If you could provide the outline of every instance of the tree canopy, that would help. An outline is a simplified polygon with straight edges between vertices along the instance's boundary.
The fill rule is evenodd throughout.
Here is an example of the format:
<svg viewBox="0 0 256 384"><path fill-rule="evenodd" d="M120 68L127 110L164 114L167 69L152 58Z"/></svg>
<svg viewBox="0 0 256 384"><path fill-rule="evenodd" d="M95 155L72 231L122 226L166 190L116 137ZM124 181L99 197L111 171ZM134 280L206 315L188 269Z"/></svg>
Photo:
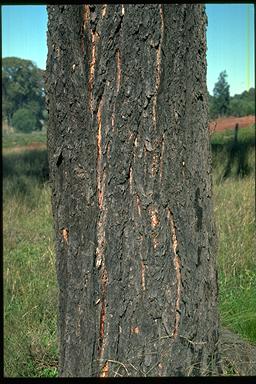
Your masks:
<svg viewBox="0 0 256 384"><path fill-rule="evenodd" d="M229 93L229 85L226 79L227 75L226 71L222 71L219 76L214 88L212 96L208 91L209 111L211 120L218 117L229 116L238 116L238 117L250 115L255 115L255 88L251 88L247 91L245 91L240 94L236 94L231 97Z"/></svg>
<svg viewBox="0 0 256 384"><path fill-rule="evenodd" d="M237 94L233 96L230 100L230 105L229 110L231 115L240 117L241 116L251 115L255 115L255 88L250 88L249 91L245 91L240 94Z"/></svg>
<svg viewBox="0 0 256 384"><path fill-rule="evenodd" d="M31 61L13 57L8 57L2 59L2 118L6 120L9 124L20 130L20 124L16 124L18 120L17 117L26 116L26 120L31 130L37 130L42 128L42 123L44 119L45 102L44 89L44 80L43 75L44 71L40 69ZM20 113L17 112L21 109ZM25 129L26 132L29 129Z"/></svg>

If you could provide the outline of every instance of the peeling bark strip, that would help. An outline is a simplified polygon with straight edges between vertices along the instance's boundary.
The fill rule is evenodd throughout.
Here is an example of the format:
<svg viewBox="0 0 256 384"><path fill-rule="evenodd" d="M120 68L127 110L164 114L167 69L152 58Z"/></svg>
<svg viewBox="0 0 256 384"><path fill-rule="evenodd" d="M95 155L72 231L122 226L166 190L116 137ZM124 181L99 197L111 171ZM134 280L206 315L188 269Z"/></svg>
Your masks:
<svg viewBox="0 0 256 384"><path fill-rule="evenodd" d="M97 136L97 167L96 165L97 173L97 177L98 195L98 199L99 209L101 210L103 206L104 180L104 174L102 168L102 116L101 118L102 112L102 106L103 100L101 99L99 107L97 114L98 129Z"/></svg>
<svg viewBox="0 0 256 384"><path fill-rule="evenodd" d="M157 209L155 208L150 210L151 216L151 225L153 229L157 227L159 225L159 221L157 213Z"/></svg>
<svg viewBox="0 0 256 384"><path fill-rule="evenodd" d="M106 310L106 295L108 279L108 276L105 263L105 254L104 254L106 243L105 233L107 210L105 204L105 198L104 194L105 190L105 186L106 174L103 170L103 166L102 161L103 161L102 144L102 115L103 99L101 99L98 110L97 115L98 130L97 135L97 163L96 167L97 177L97 181L98 203L100 215L97 225L97 234L98 244L96 250L96 267L101 270L99 274L100 276L101 302L100 323L99 350L98 348L99 360L103 357L105 345L105 332ZM102 373L106 377L108 370L104 365Z"/></svg>
<svg viewBox="0 0 256 384"><path fill-rule="evenodd" d="M176 287L177 285L176 294L176 300L175 307L176 313L174 329L173 334L174 338L176 338L178 334L179 328L180 316L180 312L181 290L181 262L179 257L177 253L178 243L176 233L176 229L174 221L173 215L170 209L168 209L167 213L168 219L170 226L171 231L172 247L174 255L174 264L176 272Z"/></svg>
<svg viewBox="0 0 256 384"><path fill-rule="evenodd" d="M46 88L49 113L48 150L56 240L56 261L59 290L59 373L60 377L175 376L218 374L218 329L216 265L215 260L216 247L212 212L209 145L207 113L205 13L202 4L92 4L88 5L48 5L48 48Z"/></svg>
<svg viewBox="0 0 256 384"><path fill-rule="evenodd" d="M141 261L141 280L142 290L145 291L145 265L143 261Z"/></svg>
<svg viewBox="0 0 256 384"><path fill-rule="evenodd" d="M108 276L104 261L101 267L100 275L101 289L101 293L102 297L101 302L102 302L100 316L100 331L98 343L98 354L99 360L101 360L104 354L105 348L105 342L106 334L105 336L106 316L106 297L108 280Z"/></svg>
<svg viewBox="0 0 256 384"><path fill-rule="evenodd" d="M93 110L93 105L92 107L93 99L93 93L94 79L96 60L96 46L98 39L98 33L90 27L90 13L91 15L90 6L88 5L84 5L83 8L83 22L85 33L88 33L91 49L90 55L89 70L88 89L89 109L92 114Z"/></svg>
<svg viewBox="0 0 256 384"><path fill-rule="evenodd" d="M90 12L89 5L84 5L83 8L83 22L84 30L87 26L88 27L90 15Z"/></svg>
<svg viewBox="0 0 256 384"><path fill-rule="evenodd" d="M62 231L62 235L65 243L68 243L69 232L67 228L64 228Z"/></svg>
<svg viewBox="0 0 256 384"><path fill-rule="evenodd" d="M109 375L109 363L110 362L106 361L101 371L100 376L101 377L108 377Z"/></svg>
<svg viewBox="0 0 256 384"><path fill-rule="evenodd" d="M117 75L116 86L117 92L119 92L121 79L121 66L120 51L121 50L117 49L116 54L116 61L117 71Z"/></svg>
<svg viewBox="0 0 256 384"><path fill-rule="evenodd" d="M88 89L89 91L89 104L91 112L93 111L92 102L93 102L93 98L92 94L93 90L94 76L96 60L96 35L92 30L91 33L91 41L92 45L91 58L89 73Z"/></svg>
<svg viewBox="0 0 256 384"><path fill-rule="evenodd" d="M163 134L161 148L160 164L160 173L159 171L160 182L162 181L163 177L163 164L164 154L165 144L164 140L164 136Z"/></svg>
<svg viewBox="0 0 256 384"><path fill-rule="evenodd" d="M105 5L102 5L102 10L101 15L103 18L106 14L107 8L107 4L103 4Z"/></svg>

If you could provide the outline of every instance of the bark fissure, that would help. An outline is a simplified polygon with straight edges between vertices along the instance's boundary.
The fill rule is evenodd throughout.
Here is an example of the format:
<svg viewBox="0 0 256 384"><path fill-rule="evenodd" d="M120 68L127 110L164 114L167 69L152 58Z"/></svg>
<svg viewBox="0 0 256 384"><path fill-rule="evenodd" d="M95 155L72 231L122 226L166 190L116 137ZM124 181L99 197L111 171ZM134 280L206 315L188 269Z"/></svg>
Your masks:
<svg viewBox="0 0 256 384"><path fill-rule="evenodd" d="M178 250L178 244L176 232L176 227L172 211L169 208L167 214L168 215L168 219L171 231L172 247L174 255L174 265L176 272L176 291L175 312L176 310L174 329L172 333L175 339L178 336L180 319L180 315L181 311L180 312L181 292L181 263L180 258L178 255L177 248Z"/></svg>
<svg viewBox="0 0 256 384"><path fill-rule="evenodd" d="M103 100L101 97L97 114L97 122L98 126L97 137L97 163L96 167L97 173L97 179L98 199L98 203L100 211L102 210L103 206L104 183L105 174L103 170L103 165L102 144L102 112Z"/></svg>
<svg viewBox="0 0 256 384"><path fill-rule="evenodd" d="M160 184L163 178L163 168L164 152L165 147L164 134L162 137L161 145L160 162L160 169L159 174Z"/></svg>
<svg viewBox="0 0 256 384"><path fill-rule="evenodd" d="M96 266L99 270L99 274L101 294L101 306L99 327L100 329L98 348L99 359L101 360L104 354L105 342L106 305L106 300L108 279L108 275L105 262L105 251L106 241L105 230L106 224L107 210L105 201L106 173L105 169L103 167L102 130L102 118L103 98L100 99L97 115L97 123L98 127L97 138L97 162L96 166L97 188L98 196L99 218L97 225L97 238L98 244L96 250ZM107 375L107 369L104 368L105 366L102 369L103 375Z"/></svg>
<svg viewBox="0 0 256 384"><path fill-rule="evenodd" d="M95 29L90 26L90 19L91 13L90 6L88 5L84 5L84 11L83 15L84 25L84 29L87 29L88 33L90 37L90 42L91 48L90 55L89 68L88 89L89 110L93 113L93 93L94 81L96 62L96 46L99 38L99 34L98 33Z"/></svg>
<svg viewBox="0 0 256 384"><path fill-rule="evenodd" d="M153 98L153 119L154 127L156 130L157 118L156 110L157 106L157 97L160 84L161 72L161 60L162 44L164 32L164 22L162 5L160 3L159 7L160 17L160 40L159 45L157 49L156 60L156 69L155 94Z"/></svg>
<svg viewBox="0 0 256 384"><path fill-rule="evenodd" d="M145 264L143 260L141 260L141 283L142 289L144 292L146 288L145 281Z"/></svg>
<svg viewBox="0 0 256 384"><path fill-rule="evenodd" d="M116 85L116 89L117 93L119 92L121 80L121 62L120 51L121 50L117 49L116 54L116 64L117 70Z"/></svg>

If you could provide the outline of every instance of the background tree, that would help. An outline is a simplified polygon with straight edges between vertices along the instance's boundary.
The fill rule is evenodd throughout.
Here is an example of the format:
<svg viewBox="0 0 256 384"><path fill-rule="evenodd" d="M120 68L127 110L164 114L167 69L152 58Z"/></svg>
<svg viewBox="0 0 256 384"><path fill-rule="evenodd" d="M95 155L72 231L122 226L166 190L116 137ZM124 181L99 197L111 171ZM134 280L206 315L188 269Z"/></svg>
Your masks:
<svg viewBox="0 0 256 384"><path fill-rule="evenodd" d="M214 95L213 104L213 113L214 113L218 116L224 116L228 115L230 98L229 85L226 80L227 76L227 75L226 71L222 71L219 76L218 80L215 85L213 91L213 97Z"/></svg>
<svg viewBox="0 0 256 384"><path fill-rule="evenodd" d="M30 115L34 118L29 120L34 122L33 128L30 123L30 130L41 129L43 120L44 120L43 113L45 108L43 71L39 69L29 60L25 60L14 57L2 58L2 118L7 120L9 125L13 124L13 120L14 114L18 112L19 109L23 109L19 116L28 116L28 112L24 114L24 108L30 111Z"/></svg>
<svg viewBox="0 0 256 384"><path fill-rule="evenodd" d="M230 114L234 116L239 116L255 115L255 89L251 87L249 91L245 91L240 94L237 94L230 98Z"/></svg>
<svg viewBox="0 0 256 384"><path fill-rule="evenodd" d="M59 298L60 376L126 376L205 375L218 372L218 350L219 328L217 308L216 246L212 204L210 152L207 114L205 11L202 4L106 5L60 5L48 6L48 30L47 93L49 113L48 148L52 194L52 205L55 225Z"/></svg>
<svg viewBox="0 0 256 384"><path fill-rule="evenodd" d="M239 117L251 115L255 115L255 88L250 88L249 91L245 91L240 94L235 94L234 96L230 97L229 107L226 113L226 116L237 116ZM216 106L215 101L215 97L209 94L209 92L208 91L209 111L210 119L212 120L219 116Z"/></svg>
<svg viewBox="0 0 256 384"><path fill-rule="evenodd" d="M33 131L36 125L36 119L34 114L30 109L24 108L20 108L13 114L12 123L13 127L19 131L26 133Z"/></svg>

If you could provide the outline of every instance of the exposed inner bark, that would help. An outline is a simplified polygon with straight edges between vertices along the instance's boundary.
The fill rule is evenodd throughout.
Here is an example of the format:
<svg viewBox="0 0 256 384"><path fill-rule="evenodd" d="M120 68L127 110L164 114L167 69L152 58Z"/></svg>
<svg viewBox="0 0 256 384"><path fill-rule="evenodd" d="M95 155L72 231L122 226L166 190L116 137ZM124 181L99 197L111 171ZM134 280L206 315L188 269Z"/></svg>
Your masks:
<svg viewBox="0 0 256 384"><path fill-rule="evenodd" d="M105 5L53 5L48 7L49 20L48 31L47 89L49 112L48 149L52 186L52 201L56 236L57 274L60 291L59 306L60 376L125 376L206 375L218 372L218 330L215 232L212 217L209 141L207 123L205 18L204 7L200 4Z"/></svg>
<svg viewBox="0 0 256 384"><path fill-rule="evenodd" d="M174 338L176 338L178 334L180 318L180 313L181 313L180 309L181 295L181 264L180 259L177 253L178 243L176 234L176 230L172 212L171 212L169 208L168 213L168 220L170 224L171 232L172 245L174 256L174 264L176 272L176 283L177 287L176 292L176 302L175 307L176 313L174 329L173 334Z"/></svg>

